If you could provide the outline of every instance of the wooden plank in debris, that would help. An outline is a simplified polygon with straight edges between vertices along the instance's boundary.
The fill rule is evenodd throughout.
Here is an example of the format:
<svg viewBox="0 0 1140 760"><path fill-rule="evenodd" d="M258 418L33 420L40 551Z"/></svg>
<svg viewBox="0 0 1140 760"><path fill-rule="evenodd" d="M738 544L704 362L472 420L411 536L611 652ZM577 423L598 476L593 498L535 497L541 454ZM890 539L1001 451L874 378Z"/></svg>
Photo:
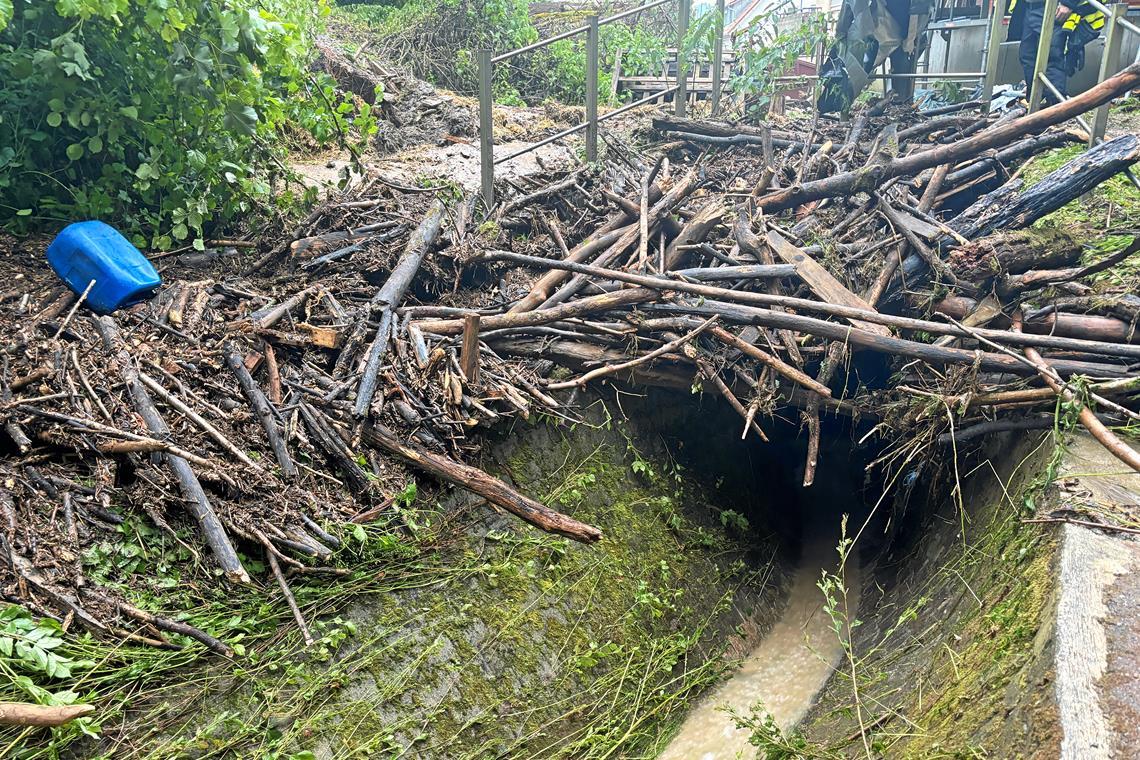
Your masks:
<svg viewBox="0 0 1140 760"><path fill-rule="evenodd" d="M479 349L480 315L476 314L469 314L464 317L460 361L462 372L469 383L477 384L479 380Z"/></svg>
<svg viewBox="0 0 1140 760"><path fill-rule="evenodd" d="M792 244L777 232L770 230L767 235L768 243L780 259L795 266L797 273L817 296L830 303L874 311L873 307L838 281L833 275L801 249ZM890 336L890 330L884 326L849 318L850 323L860 328L879 335Z"/></svg>

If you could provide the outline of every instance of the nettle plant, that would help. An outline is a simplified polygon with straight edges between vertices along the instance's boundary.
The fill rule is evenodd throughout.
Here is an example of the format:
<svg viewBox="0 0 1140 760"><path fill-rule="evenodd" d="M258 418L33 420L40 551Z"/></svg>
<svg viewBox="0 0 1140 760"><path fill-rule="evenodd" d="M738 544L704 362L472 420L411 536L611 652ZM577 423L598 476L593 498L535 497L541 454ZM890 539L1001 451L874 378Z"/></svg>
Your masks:
<svg viewBox="0 0 1140 760"><path fill-rule="evenodd" d="M319 143L352 135L363 143L376 129L368 106L338 97L331 78L312 74L310 36L328 10L327 0L35 0L0 0L0 195L0 221L17 230L48 229L82 218L100 218L119 224L141 246L163 249L186 243L202 247L205 234L245 215L269 212L271 200L285 209L305 195L293 191L283 159L287 137L305 132Z"/></svg>

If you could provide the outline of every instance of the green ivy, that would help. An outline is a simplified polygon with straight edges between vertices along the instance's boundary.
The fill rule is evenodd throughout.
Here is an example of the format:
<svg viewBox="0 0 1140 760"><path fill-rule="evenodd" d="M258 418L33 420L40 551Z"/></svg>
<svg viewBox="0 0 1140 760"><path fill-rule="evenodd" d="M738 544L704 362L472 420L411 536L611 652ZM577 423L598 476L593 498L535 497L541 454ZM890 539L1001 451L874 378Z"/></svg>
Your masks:
<svg viewBox="0 0 1140 760"><path fill-rule="evenodd" d="M0 0L0 156L0 216L13 229L52 228L83 217L114 221L141 246L163 249L190 242L201 248L206 234L243 217L268 213L271 199L285 205L304 199L304 191L293 192L283 158L285 129L299 126L320 143L354 134L363 141L376 129L368 106L340 100L329 77L312 75L310 36L328 10L326 0L230 0L225 3L189 0Z"/></svg>

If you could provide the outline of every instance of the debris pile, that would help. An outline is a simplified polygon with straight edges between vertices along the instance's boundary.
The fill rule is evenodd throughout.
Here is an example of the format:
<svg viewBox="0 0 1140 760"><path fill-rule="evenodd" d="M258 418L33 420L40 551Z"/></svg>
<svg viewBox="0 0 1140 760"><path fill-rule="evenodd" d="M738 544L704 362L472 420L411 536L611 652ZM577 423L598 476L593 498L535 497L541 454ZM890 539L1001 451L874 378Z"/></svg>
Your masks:
<svg viewBox="0 0 1140 760"><path fill-rule="evenodd" d="M375 174L254 253L248 241L210 241L208 248L154 256L167 284L154 301L98 319L52 277L37 242L5 258L0 323L9 337L0 369L0 563L5 597L69 624L166 646L171 633L191 636L223 655L227 645L181 622L136 608L85 578L82 553L101 533L139 512L173 537L176 525L193 527L189 550L234 583L250 580L242 556L263 556L303 632L307 626L288 589L290 573L328 572L342 524L382 519L410 470L462 487L540 528L589 543L602 533L546 506L472 465L480 430L512 417L542 416L573 423L578 389L602 383L699 388L719 395L740 414L742 434L766 438L764 418L798 408L810 443L805 486L817 475L821 413L875 420L875 433L897 442L883 462L896 468L938 442L963 442L988 431L1050 427L1059 396L1120 459L1140 470L1137 454L1108 429L1135 421L1140 382L1139 298L1091 289L1086 280L1140 251L1140 233L1127 228L1122 249L1082 266L1082 248L1063 232L1040 233L1030 225L1140 160L1140 136L1126 135L1104 142L1027 188L1015 174L1025 158L1079 138L1061 124L1140 83L1140 68L1132 67L1090 92L1034 114L978 115L972 102L921 115L908 108L871 108L846 123L816 119L772 129L658 117L653 149L642 154L612 139L608 163L515 182L513 199L490 211L450 191L403 186ZM857 355L879 356L886 373L875 380L846 369Z"/></svg>

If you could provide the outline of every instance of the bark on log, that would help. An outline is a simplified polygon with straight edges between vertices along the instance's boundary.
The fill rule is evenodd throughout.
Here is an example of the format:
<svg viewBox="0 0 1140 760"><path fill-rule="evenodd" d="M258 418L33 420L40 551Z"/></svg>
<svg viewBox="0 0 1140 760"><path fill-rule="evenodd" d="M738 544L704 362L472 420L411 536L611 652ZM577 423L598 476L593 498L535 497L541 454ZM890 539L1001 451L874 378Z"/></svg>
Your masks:
<svg viewBox="0 0 1140 760"><path fill-rule="evenodd" d="M1038 154L1044 151L1082 141L1081 135L1069 130L1052 131L1022 139L1011 145L995 152L992 156L980 158L958 169L949 172L944 179L940 192L955 193L965 185L993 172L995 164L1007 167L1018 161ZM920 185L924 190L929 183L920 181Z"/></svg>
<svg viewBox="0 0 1140 760"><path fill-rule="evenodd" d="M299 473L290 455L286 444L277 427L273 412L266 397L253 379L245 365L241 355L232 342L228 342L224 350L226 364L234 375L246 398L254 410L270 444L283 475L288 478L294 478Z"/></svg>
<svg viewBox="0 0 1140 760"><path fill-rule="evenodd" d="M1028 336L1001 330L963 330L958 326L925 320L887 314L842 304L828 303L807 299L746 291L737 291L696 283L681 282L658 277L633 274L586 265L557 262L524 255L499 252L500 256L512 261L539 266L561 267L601 278L627 282L644 287L599 295L561 306L557 316L542 312L483 318L483 324L510 327L532 326L601 310L599 304L607 303L625 305L656 300L654 290L683 292L702 297L751 306L780 306L806 310L844 318L905 329L966 338L979 334L991 340L1012 345L1026 345L1065 350L1077 350L1113 356L1140 358L1140 348L1116 343L1079 341L1047 335ZM418 323L420 328L441 334L454 334L462 329L462 319Z"/></svg>
<svg viewBox="0 0 1140 760"><path fill-rule="evenodd" d="M664 216L673 210L701 184L701 178L696 171L690 171L681 179L649 209L648 226L652 230ZM614 243L597 257L595 264L601 266L608 265L620 257L637 242L640 236L639 224L630 226ZM586 282L585 277L575 276L544 302L542 308L548 309L553 306L564 302L577 293Z"/></svg>
<svg viewBox="0 0 1140 760"><path fill-rule="evenodd" d="M966 139L890 161L884 164L851 171L770 193L758 199L757 206L769 214L801 205L810 201L874 190L888 179L898 176L915 175L924 170L946 163L958 163L992 149L1002 147L1023 136L1039 132L1095 108L1140 85L1140 64L1133 64L1089 90L1068 100L1006 123L996 125Z"/></svg>
<svg viewBox="0 0 1140 760"><path fill-rule="evenodd" d="M800 249L790 243L774 231L769 231L767 238L772 250L787 263L795 265L800 276L818 296L828 303L839 304L872 312L876 310L845 287L825 268L812 259ZM878 324L849 318L851 323L862 329L882 335L890 335L888 328Z"/></svg>
<svg viewBox="0 0 1140 760"><path fill-rule="evenodd" d="M572 249L564 260L576 262L586 261L596 252L606 249L620 238L631 224L637 225L639 207L631 201L632 208L625 208L624 212L615 215L604 225ZM570 273L562 270L553 270L544 274L533 283L527 296L509 309L513 313L529 311L536 308L546 301L557 287L570 277ZM658 185L652 183L649 188L648 203L656 203L661 197L663 193Z"/></svg>
<svg viewBox="0 0 1140 760"><path fill-rule="evenodd" d="M959 246L953 250L947 259L947 264L959 279L983 286L987 282L1005 275L1022 273L1035 269L1051 269L1075 263L1081 256L1082 247L1068 232L1058 229L1046 229L1036 230L1024 229L996 233Z"/></svg>
<svg viewBox="0 0 1140 760"><path fill-rule="evenodd" d="M406 244L403 254L384 284L371 300L370 309L380 309L379 325L368 351L367 358L358 389L353 414L359 418L365 417L368 412L379 381L379 370L388 346L396 309L432 245L439 236L446 208L442 200L436 199Z"/></svg>
<svg viewBox="0 0 1140 760"><path fill-rule="evenodd" d="M586 543L592 543L602 538L602 532L597 528L575 520L521 494L502 481L477 468L456 461L413 444L401 442L393 432L384 426L373 423L362 430L362 440L369 445L380 448L398 457L410 465L444 481L464 487L540 529Z"/></svg>
<svg viewBox="0 0 1140 760"><path fill-rule="evenodd" d="M870 350L917 359L935 365L958 364L971 365L978 361L982 370L1016 374L1022 376L1035 375L1034 370L1008 355L941 347L893 337L877 335L860 329L800 315L786 314L758 308L710 300L697 304L684 304L683 309L688 313L703 316L719 315L731 321L781 329L788 329L832 340L844 342ZM1052 362L1053 367L1064 376L1080 374L1098 377L1116 378L1128 375L1127 368L1118 365L1066 360ZM675 311L682 307L672 305L667 307ZM645 310L654 310L654 305L648 305Z"/></svg>
<svg viewBox="0 0 1140 760"><path fill-rule="evenodd" d="M1060 208L1140 160L1140 135L1125 134L1100 144L1076 157L1029 188L1019 191L1011 200L1010 189L1021 189L1021 179L1014 179L1001 188L979 199L952 221L950 226L965 237L972 239L995 231L1027 227L1044 216ZM1139 64L1130 68L1140 70Z"/></svg>
<svg viewBox="0 0 1140 760"><path fill-rule="evenodd" d="M1127 322L1111 317L1057 312L1026 316L1022 329L1029 334L1114 343L1140 343L1140 332ZM935 304L934 310L960 320L973 311L977 302L972 299L959 296L950 296Z"/></svg>

